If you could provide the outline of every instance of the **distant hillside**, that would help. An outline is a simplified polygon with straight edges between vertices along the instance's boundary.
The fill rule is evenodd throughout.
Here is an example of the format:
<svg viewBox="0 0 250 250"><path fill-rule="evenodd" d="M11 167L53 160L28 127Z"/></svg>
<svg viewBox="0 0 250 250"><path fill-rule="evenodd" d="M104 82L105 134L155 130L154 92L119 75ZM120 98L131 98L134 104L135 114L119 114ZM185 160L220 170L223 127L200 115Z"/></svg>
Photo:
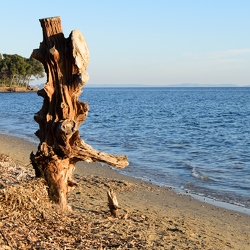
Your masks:
<svg viewBox="0 0 250 250"><path fill-rule="evenodd" d="M176 88L180 87L181 88L186 87L184 88L191 87L189 88L198 87L250 87L250 85L242 86L240 86L236 84L206 84L186 83L178 84L160 85L152 85L134 84L125 84L121 85L117 84L95 84L87 83L83 88L83 89L86 88L137 88L156 87L167 87ZM44 83L36 85L32 85L37 88L41 89L44 87Z"/></svg>

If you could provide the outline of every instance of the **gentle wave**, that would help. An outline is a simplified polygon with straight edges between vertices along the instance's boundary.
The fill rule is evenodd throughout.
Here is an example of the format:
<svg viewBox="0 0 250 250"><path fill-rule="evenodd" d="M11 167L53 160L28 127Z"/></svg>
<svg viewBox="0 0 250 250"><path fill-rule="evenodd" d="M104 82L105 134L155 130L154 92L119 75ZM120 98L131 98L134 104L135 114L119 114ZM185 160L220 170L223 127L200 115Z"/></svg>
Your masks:
<svg viewBox="0 0 250 250"><path fill-rule="evenodd" d="M198 169L197 167L194 167L191 172L193 177L194 177L200 180L204 181L213 180L207 176L203 175Z"/></svg>

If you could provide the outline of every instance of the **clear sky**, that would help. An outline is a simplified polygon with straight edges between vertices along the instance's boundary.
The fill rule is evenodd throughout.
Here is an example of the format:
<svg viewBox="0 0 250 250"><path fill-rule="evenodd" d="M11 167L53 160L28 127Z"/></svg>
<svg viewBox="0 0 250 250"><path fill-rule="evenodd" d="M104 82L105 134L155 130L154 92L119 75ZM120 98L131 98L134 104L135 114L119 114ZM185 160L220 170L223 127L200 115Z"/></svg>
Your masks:
<svg viewBox="0 0 250 250"><path fill-rule="evenodd" d="M52 0L35 1L25 0L10 0L1 2L0 7L1 12L0 33L0 53L18 54L24 57L29 57L33 49L38 48L42 38L42 31L39 20L41 18L57 16L61 17L64 34L67 38L72 30L79 29L83 34L87 42L90 52L90 63L88 69L90 77L88 86L135 86L142 85L159 86L176 85L186 83L194 83L208 85L224 85L233 84L241 86L250 85L250 0L76 0L72 1Z"/></svg>

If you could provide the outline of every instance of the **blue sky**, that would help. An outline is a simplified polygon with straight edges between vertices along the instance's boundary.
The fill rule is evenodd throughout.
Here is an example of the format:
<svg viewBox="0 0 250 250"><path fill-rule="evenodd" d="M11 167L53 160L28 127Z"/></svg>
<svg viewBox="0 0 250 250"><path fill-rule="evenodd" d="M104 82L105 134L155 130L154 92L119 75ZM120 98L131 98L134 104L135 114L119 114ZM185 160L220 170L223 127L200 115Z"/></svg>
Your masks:
<svg viewBox="0 0 250 250"><path fill-rule="evenodd" d="M47 17L60 16L65 37L68 37L72 30L79 29L83 34L87 42L90 52L90 63L87 71L90 76L88 86L158 86L178 85L185 83L192 83L206 85L228 85L233 84L241 86L250 85L250 18L249 14L250 6L250 0L104 0L77 0L73 1L49 0L38 1L18 0L10 0L1 2L0 45L0 53L17 54L25 57L29 57L33 49L38 48L42 38L42 30L38 19Z"/></svg>

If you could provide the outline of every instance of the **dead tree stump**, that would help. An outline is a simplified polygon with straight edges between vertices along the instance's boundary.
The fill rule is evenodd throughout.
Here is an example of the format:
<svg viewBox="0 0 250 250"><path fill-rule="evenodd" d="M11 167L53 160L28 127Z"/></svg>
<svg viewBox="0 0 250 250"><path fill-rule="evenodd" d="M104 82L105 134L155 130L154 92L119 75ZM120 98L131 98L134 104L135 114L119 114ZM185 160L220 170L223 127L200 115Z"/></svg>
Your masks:
<svg viewBox="0 0 250 250"><path fill-rule="evenodd" d="M60 205L63 209L67 209L67 196L69 189L77 184L72 180L72 175L77 161L96 162L103 162L115 167L122 168L128 165L127 157L123 155L118 156L97 151L83 141L80 136L79 131L79 126L86 118L88 113L89 107L87 103L78 101L78 97L82 93L81 89L89 78L88 73L85 71L89 62L89 51L85 40L80 31L74 30L70 33L69 37L65 39L62 29L60 17L39 19L43 32L43 40L40 44L39 49L33 50L32 57L43 63L47 77L47 81L43 89L38 91L38 95L44 98L43 105L40 111L34 115L34 119L39 125L39 130L35 133L40 141L36 154L31 153L31 161L36 172L36 177L44 177L49 187L48 192L51 200Z"/></svg>

